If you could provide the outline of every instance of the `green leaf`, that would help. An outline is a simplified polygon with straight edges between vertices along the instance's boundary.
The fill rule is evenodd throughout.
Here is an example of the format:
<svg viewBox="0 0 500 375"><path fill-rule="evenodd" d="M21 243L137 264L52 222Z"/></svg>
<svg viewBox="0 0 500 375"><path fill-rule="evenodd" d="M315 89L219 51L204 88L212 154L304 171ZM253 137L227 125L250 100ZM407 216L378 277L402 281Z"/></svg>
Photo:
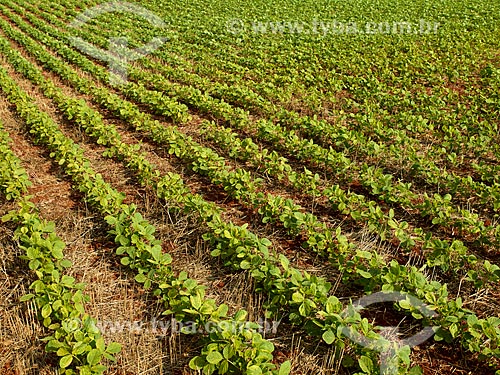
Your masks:
<svg viewBox="0 0 500 375"><path fill-rule="evenodd" d="M19 298L20 302L25 302L31 299L36 295L33 294L26 294Z"/></svg>
<svg viewBox="0 0 500 375"><path fill-rule="evenodd" d="M251 264L247 260L243 260L240 264L240 268L244 270L249 269L251 268Z"/></svg>
<svg viewBox="0 0 500 375"><path fill-rule="evenodd" d="M94 374L100 374L107 370L108 368L106 366L98 364L99 365L92 366L92 370ZM83 375L81 371L80 374L81 375Z"/></svg>
<svg viewBox="0 0 500 375"><path fill-rule="evenodd" d="M234 319L235 321L244 322L248 314L246 310L240 310L234 315Z"/></svg>
<svg viewBox="0 0 500 375"><path fill-rule="evenodd" d="M371 273L365 271L360 269L357 269L356 272L361 276L364 278L368 279L372 278L372 277Z"/></svg>
<svg viewBox="0 0 500 375"><path fill-rule="evenodd" d="M247 370L246 374L249 375L260 375L262 374L262 370L259 366L255 365L254 365L247 367Z"/></svg>
<svg viewBox="0 0 500 375"><path fill-rule="evenodd" d="M219 375L220 374L226 374L228 372L229 368L229 361L227 360L222 360L218 366Z"/></svg>
<svg viewBox="0 0 500 375"><path fill-rule="evenodd" d="M323 333L322 337L325 342L330 345L331 344L335 341L336 337L332 330L330 329Z"/></svg>
<svg viewBox="0 0 500 375"><path fill-rule="evenodd" d="M230 344L229 344L225 346L223 350L223 355L225 359L231 359L232 357L235 353L235 351L232 345Z"/></svg>
<svg viewBox="0 0 500 375"><path fill-rule="evenodd" d="M285 362L281 364L278 374L279 375L287 375L290 373L291 369L291 365L290 361L285 361Z"/></svg>
<svg viewBox="0 0 500 375"><path fill-rule="evenodd" d="M212 351L206 356L206 360L211 364L218 364L223 358L223 357L220 353L216 351Z"/></svg>
<svg viewBox="0 0 500 375"><path fill-rule="evenodd" d="M370 358L365 356L361 356L358 360L359 365L362 370L367 373L372 373L374 369L373 361Z"/></svg>
<svg viewBox="0 0 500 375"><path fill-rule="evenodd" d="M423 371L421 367L419 366L415 366L408 371L407 375L422 375L423 373Z"/></svg>
<svg viewBox="0 0 500 375"><path fill-rule="evenodd" d="M64 257L63 254L63 250L65 246L63 242L61 241L56 241L53 245L52 253L53 257L57 259L61 259Z"/></svg>
<svg viewBox="0 0 500 375"><path fill-rule="evenodd" d="M114 353L112 354L118 353L121 351L122 347L122 345L118 343L114 342L112 342L108 345L107 350L108 353Z"/></svg>
<svg viewBox="0 0 500 375"><path fill-rule="evenodd" d="M303 294L298 291L297 291L292 294L292 301L299 303L302 303L304 301L304 297Z"/></svg>
<svg viewBox="0 0 500 375"><path fill-rule="evenodd" d="M196 296L190 296L190 301L192 306L195 310L199 310L202 305L203 302L201 297L198 295L194 295Z"/></svg>
<svg viewBox="0 0 500 375"><path fill-rule="evenodd" d="M95 342L96 349L100 351L101 353L105 351L105 342L103 337L99 337Z"/></svg>
<svg viewBox="0 0 500 375"><path fill-rule="evenodd" d="M189 363L189 367L194 370L201 370L205 364L206 363L203 358L204 357L198 356L196 356L191 359Z"/></svg>
<svg viewBox="0 0 500 375"><path fill-rule="evenodd" d="M83 354L86 350L87 348L87 344L84 342L79 342L74 346L71 354L75 355L76 356Z"/></svg>
<svg viewBox="0 0 500 375"><path fill-rule="evenodd" d="M45 348L46 351L49 352L53 352L58 350L63 344L57 340L53 339L51 339L47 344Z"/></svg>
<svg viewBox="0 0 500 375"><path fill-rule="evenodd" d="M103 357L113 362L116 362L117 361L115 357L112 355L108 353L104 352L103 355Z"/></svg>
<svg viewBox="0 0 500 375"><path fill-rule="evenodd" d="M63 259L62 261L61 259L60 265L64 268L68 268L72 267L72 262L67 259Z"/></svg>
<svg viewBox="0 0 500 375"><path fill-rule="evenodd" d="M159 262L162 253L161 249L161 246L157 245L156 245L151 248L151 253L155 261Z"/></svg>
<svg viewBox="0 0 500 375"><path fill-rule="evenodd" d="M59 362L59 366L64 369L65 368L67 368L71 363L73 359L73 356L71 355L67 355L63 357L62 357Z"/></svg>
<svg viewBox="0 0 500 375"><path fill-rule="evenodd" d="M61 357L71 354L66 347L61 347L57 350L56 354Z"/></svg>
<svg viewBox="0 0 500 375"><path fill-rule="evenodd" d="M139 274L138 274L134 277L135 281L137 281L139 283L144 283L146 280L147 279L145 275L141 273Z"/></svg>
<svg viewBox="0 0 500 375"><path fill-rule="evenodd" d="M123 259L122 257L120 261L121 263L121 264L126 266L130 264L130 258L128 257L123 257Z"/></svg>
<svg viewBox="0 0 500 375"><path fill-rule="evenodd" d="M408 299L404 300L400 300L399 303L400 307L407 310L411 310L412 306L413 307L411 303Z"/></svg>
<svg viewBox="0 0 500 375"><path fill-rule="evenodd" d="M398 357L402 360L404 364L409 365L410 363L410 358L411 350L409 346L407 345L404 346L398 350Z"/></svg>
<svg viewBox="0 0 500 375"><path fill-rule="evenodd" d="M100 362L100 361L102 357L102 352L97 349L92 349L87 355L87 362L91 365L95 365Z"/></svg>
<svg viewBox="0 0 500 375"><path fill-rule="evenodd" d="M271 246L272 244L272 243L269 239L265 238L262 238L260 242L261 242L261 244L267 247Z"/></svg>
<svg viewBox="0 0 500 375"><path fill-rule="evenodd" d="M290 267L289 266L290 261L282 254L280 254L279 257L280 262L283 268L286 270Z"/></svg>
<svg viewBox="0 0 500 375"><path fill-rule="evenodd" d="M42 307L41 314L42 317L45 318L49 317L52 311L51 305L47 304Z"/></svg>

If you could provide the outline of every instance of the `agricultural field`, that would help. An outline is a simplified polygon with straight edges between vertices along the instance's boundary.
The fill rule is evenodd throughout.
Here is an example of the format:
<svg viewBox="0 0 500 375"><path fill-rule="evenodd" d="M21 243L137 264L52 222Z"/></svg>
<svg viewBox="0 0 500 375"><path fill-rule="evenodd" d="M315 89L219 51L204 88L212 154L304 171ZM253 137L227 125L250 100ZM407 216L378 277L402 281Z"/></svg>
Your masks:
<svg viewBox="0 0 500 375"><path fill-rule="evenodd" d="M98 0L0 0L0 313L0 375L49 374L245 374L249 375L406 374L500 374L500 2L490 0L351 0L260 0L249 2L241 0L145 0L115 3Z"/></svg>

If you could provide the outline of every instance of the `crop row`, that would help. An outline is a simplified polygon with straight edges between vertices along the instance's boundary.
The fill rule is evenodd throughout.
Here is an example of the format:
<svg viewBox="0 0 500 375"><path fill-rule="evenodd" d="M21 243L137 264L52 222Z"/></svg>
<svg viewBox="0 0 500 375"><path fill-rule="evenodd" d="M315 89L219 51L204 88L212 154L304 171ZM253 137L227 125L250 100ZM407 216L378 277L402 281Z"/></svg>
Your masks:
<svg viewBox="0 0 500 375"><path fill-rule="evenodd" d="M265 247L270 244L266 239L259 239L244 227L237 227L231 224L223 224L217 210L210 204L204 202L198 197L189 195L183 187L179 178L175 179L173 175L166 175L159 181L153 181L159 176L137 151L136 147L126 145L120 142L119 135L113 127L104 126L97 113L93 113L80 102L67 100L64 106L78 124L95 137L103 144L112 146L106 154L108 157L118 156L127 160L128 164L139 173L139 179L146 185L153 184L161 198L171 198L185 191L184 204L198 210L202 216L211 220L210 224L213 228L213 233L205 236L207 240L218 245L212 255L221 256L236 269L252 269L252 276L264 284L263 289L271 291L272 302L271 311L276 311L282 304L295 306L288 315L293 322L299 323L303 316L315 316L311 308L316 308L315 300L324 301L327 312L340 319L339 313L342 306L336 297L325 298L330 285L325 281L292 268L285 257L274 258ZM42 75L16 54L7 52L14 65L27 76L43 86L50 95L57 95L57 89L48 81L44 81ZM226 350L212 346L212 350L203 351L204 356L195 358L191 363L193 368L199 369L215 356L212 352L222 352L226 356ZM333 331L329 330L323 336L328 343L335 341L343 347L343 342L337 339ZM364 333L368 333L369 326L366 319L360 323ZM151 272L145 277L136 277L137 281L149 283ZM126 240L122 234L114 231L123 247ZM369 357L363 356L360 361L374 363ZM115 218L107 216L108 223L114 224ZM131 266L130 257L121 263ZM192 314L192 308L181 310ZM318 330L312 326L308 328L313 332ZM126 223L122 223L120 227L127 227ZM286 373L286 365L281 372ZM406 363L408 363L407 353L405 355ZM208 370L204 369L205 373L212 373ZM146 227L145 232L152 232ZM353 319L360 320L359 315ZM205 306L201 310L205 310L209 307ZM320 311L315 313L327 314ZM279 266L284 269L283 274ZM257 353L262 357L264 353ZM237 317L241 319L241 313ZM337 323L339 327L342 321ZM132 224L132 228L137 228Z"/></svg>
<svg viewBox="0 0 500 375"><path fill-rule="evenodd" d="M307 243L308 247L318 252L325 252L330 253L334 265L339 266L338 261L345 258L342 254L351 246L341 234L339 230L331 231L323 224L318 221L314 215L302 213L302 209L294 204L293 201L269 195L265 196L256 191L254 182L245 171L239 170L233 172L226 168L224 160L210 150L204 148L173 128L165 129L153 123L149 131L153 140L168 145L169 151L190 162L193 169L210 177L213 182L222 184L227 191L236 198L241 199L255 208L263 215L263 221L267 222L279 219L290 233L297 234L303 228L308 238ZM33 55L43 59L45 66L61 74L66 79L81 90L85 88L101 99L97 100L122 118L128 121L133 111L126 103L116 107L119 101L111 96L107 95L104 89L90 89L91 85L83 83L76 74L61 68L61 64L49 55L39 50L32 50ZM149 123L144 115L140 115L142 129ZM369 277L365 272L359 269L360 274ZM340 255L334 253L340 251Z"/></svg>
<svg viewBox="0 0 500 375"><path fill-rule="evenodd" d="M414 193L411 189L411 184L393 181L393 177L379 169L366 165L358 166L342 154L319 146L307 139L300 138L294 130L288 131L278 125L265 121L252 124L247 114L243 111L233 108L226 103L218 101L194 88L172 84L160 75L151 75L140 70L131 68L130 77L145 82L154 83L156 89L167 93L208 114L228 122L231 126L250 133L254 132L256 127L259 138L271 142L276 145L284 145L287 152L296 156L302 160L312 159L316 164L327 166L332 173L337 173L336 177L356 179L370 192L390 204L397 204L410 211L417 212L424 217L429 217L433 224L456 229L461 233L465 232L473 237L475 241L484 244L489 244L492 236L494 241L498 241L500 230L497 226L485 225L478 215L466 209L458 209L451 203L451 194L429 196L425 194ZM465 184L466 190L461 193L470 195L472 183L482 198L493 201L495 210L498 204L495 200L498 195L496 190L483 184L474 182L470 177L466 178L455 176L450 186ZM299 125L305 129L315 129L314 124L318 121L308 122L296 118L294 123ZM329 134L325 124L313 131L317 134ZM443 175L435 167L434 175ZM353 171L359 174L353 177ZM344 134L343 139L350 139ZM398 149L393 144L393 151ZM328 129L336 129L329 125ZM345 172L349 170L349 178ZM412 237L406 234L407 239ZM105 59L111 58L107 55ZM441 248L439 252L444 253ZM299 149L303 152L298 153Z"/></svg>
<svg viewBox="0 0 500 375"><path fill-rule="evenodd" d="M359 251L346 268L351 277L356 275L355 269L362 268L371 275L375 283L385 284L384 288L388 290L404 288L420 295L431 303L436 304L435 308L444 315L440 323L444 329L440 334L442 338L460 337L468 348L474 351L483 350L486 355L496 355L494 350L482 348L476 343L476 337L467 332L461 332L461 324L457 324L465 317L473 326L474 333L479 327L490 330L495 326L495 320L479 320L476 324L475 315L469 311L462 308L460 300L456 301L448 301L446 289L437 282L428 283L422 273L415 268L408 269L394 262L389 265L385 265L382 259L376 254ZM307 317L306 321L312 321L324 329L325 325L310 316L315 312L316 303L311 299L300 297L301 293L297 294L294 293L295 297L292 301L298 302L299 313L291 316L300 321ZM248 262L228 263L237 268L250 268L254 277L263 277L267 274L262 274L262 270L256 271L258 261L250 259ZM242 234L231 226L227 228L234 230L226 230L219 232L226 242L228 237L233 240ZM323 335L330 341L330 334L336 332L332 325L338 328L341 323L337 317L334 322L330 322ZM135 118L136 122L145 125L144 116L136 110L134 117L132 111L129 116ZM212 255L219 255L224 248L220 236L218 240L217 251ZM232 256L239 254L236 259L245 257L240 254L246 250L241 246L235 253L232 249ZM367 259L369 264L364 269L363 264ZM272 268L275 274L279 268ZM445 333L448 327L452 333ZM278 289L283 293L283 286ZM282 298L274 298L276 302ZM244 227L243 233L248 233ZM367 286L372 287L377 284L372 284ZM316 285L312 290L318 290Z"/></svg>
<svg viewBox="0 0 500 375"><path fill-rule="evenodd" d="M51 156L59 163L73 180L79 191L85 194L86 200L103 214L111 228L109 232L114 238L117 248L116 253L121 256L121 263L136 273L135 280L144 284L145 288L154 288L152 294L161 297L167 308L164 314L173 314L180 321L194 322L198 327L205 327L208 322L220 328L209 333L209 343L203 347L201 355L193 358L190 364L193 368L202 369L205 374L233 372L238 371L249 375L260 374L272 374L287 375L290 368L289 363L285 363L279 371L271 362L273 346L256 331L258 324L245 322L246 312L242 310L235 314L234 318L227 318L228 307L224 305L216 306L215 301L204 297L205 288L187 277L187 273L181 272L176 278L170 266L172 256L162 252L161 242L154 238L155 228L146 221L133 205L126 205L122 203L124 196L115 190L90 168L90 162L86 160L80 147L64 136L48 115L40 110L6 73L5 69L0 69L0 84L9 101L16 106L17 113L25 120L37 142L44 144L51 152ZM25 60L18 60L17 68L34 79L40 84L44 83L46 92L61 98L62 92L49 82ZM68 110L78 113L81 108L81 102L68 100L66 104ZM65 355L64 350L58 350L57 355ZM4 43L2 49L9 47ZM237 329L243 325L245 330ZM128 152L134 153L132 147Z"/></svg>
<svg viewBox="0 0 500 375"><path fill-rule="evenodd" d="M403 248L410 249L418 242L425 253L427 264L432 267L439 266L445 271L452 269L456 272L467 263L475 264L477 268L483 268L492 271L490 281L495 282L499 276L497 266L487 263L486 267L472 255L468 254L467 249L460 241L455 241L451 244L443 240L432 238L432 233L426 233L420 228L410 228L407 222L399 222L394 218L394 214L391 208L387 214L373 201L367 201L364 196L352 193L347 193L337 185L333 187L324 189L320 188L320 180L318 175L312 173L306 169L302 172L295 172L285 159L279 156L276 152L261 148L253 142L251 138L240 139L238 135L223 127L216 124L205 122L203 132L205 138L214 142L220 147L227 151L230 157L234 157L252 164L255 168L264 170L266 174L272 175L281 182L286 182L299 191L315 196L325 196L335 209L342 213L350 216L357 221L365 222L370 230L375 231L383 240L388 235L393 236ZM484 284L478 279L476 271L470 271L470 275L478 287Z"/></svg>
<svg viewBox="0 0 500 375"><path fill-rule="evenodd" d="M305 123L310 127L303 127L304 132L319 125L330 134L314 131L315 136L339 146L349 144L344 150L356 154L364 154L368 148L372 153L374 149L379 153L381 162L388 160L382 156L388 152L396 160L413 160L414 168L413 173L422 173L431 183L450 184L453 188L453 181L461 183L465 187L471 184L467 181L460 181L460 177L448 172L443 175L438 172L444 168L438 168L429 160L430 154L423 157L413 151L420 146L419 142L407 135L407 133L415 132L420 136L428 134L430 130L440 133L444 141L432 148L432 155L456 167L465 161L460 156L465 145L477 155L481 153L486 155L497 146L494 140L497 131L494 123L483 120L480 125L472 127L468 124L462 124L464 119L458 119L461 128L457 126L457 119L444 120L442 126L434 125L422 114L414 114L410 112L397 113L392 119L386 112L382 112L382 120L372 114L364 113L339 116L334 125L306 117L300 117L298 123ZM165 76L199 88L213 96L223 98L227 101L241 105L248 109L257 108L291 125L297 121L297 114L283 109L277 110L272 101L266 100L252 91L256 83L236 77L231 82L231 86L227 85L230 73L226 71L214 73L222 82L213 81L185 71L193 66L188 63L184 70L178 63L174 69L167 66L170 58L159 63L149 60L144 61L143 66L153 68ZM59 18L67 19L77 13L71 10L74 2L67 2L64 7L52 6L51 12L42 16L61 26L62 22L50 14L55 12ZM367 139L360 131L350 130L342 123L354 119L369 134L373 135L378 140L378 144L372 141L350 143L349 139L358 140ZM90 38L99 45L103 45L103 39L98 36L102 32L104 23L99 21L85 30L86 39ZM106 23L105 30L118 28L122 30L135 27L130 21L121 19L111 24ZM481 163L481 167L478 172L485 171L485 176L495 176L495 165ZM172 42L167 51L161 50L154 54L163 58L172 53ZM140 33L152 37L155 30L146 28ZM383 142L390 138L394 147L385 147ZM386 95L379 98L379 102L387 102L391 97ZM445 103L437 97L433 105L441 106ZM207 69L207 64L200 64L199 69ZM404 147L396 147L394 140ZM409 95L402 90L401 95L405 96ZM344 134L349 134L350 138L345 138ZM205 60L208 64L214 59ZM89 2L88 6L96 5ZM381 82L374 82L376 86ZM393 118L397 118L396 125ZM211 72L218 69L212 68ZM382 85L383 89L388 88ZM480 187L480 183L475 184Z"/></svg>
<svg viewBox="0 0 500 375"><path fill-rule="evenodd" d="M423 235L416 229L413 236L406 233L407 224L405 222L399 223L394 220L389 214L385 214L375 206L368 204L364 207L370 211L367 211L372 224L375 222L380 229L379 233L383 234L387 227L388 222L403 245L414 245L416 241L420 240L428 244L431 252L430 259L432 265L440 265L444 268L448 268L448 263L451 258L458 257L461 261L468 260L475 262L475 258L467 255L466 249L460 241L454 241L451 245L444 241L435 239L431 239L431 237ZM331 197L335 196L337 204L341 207L345 202L345 192L335 187L331 191L335 192L329 196ZM487 262L486 273L495 274L495 266L491 267ZM75 54L62 53L67 57L72 61L75 61ZM479 286L481 284L475 271L470 271ZM359 196L351 193L350 197L355 202ZM468 219L473 222L477 216L473 216ZM447 203L446 195L441 201ZM286 201L282 200L281 205L287 205ZM345 207L344 210L352 209L354 207ZM377 222L382 218L384 219L382 223ZM476 228L476 232L482 232L481 230ZM363 215L358 215L359 220ZM304 214L298 213L299 217ZM102 74L102 70L98 73Z"/></svg>
<svg viewBox="0 0 500 375"><path fill-rule="evenodd" d="M326 292L330 286L323 280L299 271L288 266L288 261L282 256L278 259L270 256L266 246L271 245L267 239L259 239L244 227L239 227L232 224L224 224L214 206L203 201L200 197L189 194L182 186L179 176L167 175L157 181L158 175L152 168L137 152L137 148L120 143L118 134L111 128L102 124L98 115L85 107L78 101L67 100L64 106L66 114L71 113L71 117L97 138L99 143L114 145L105 155L110 156L118 156L128 160L128 164L139 173L139 178L144 184L156 186L157 193L161 198L180 199L179 192L184 192L183 202L186 210L197 210L204 219L208 220L213 232L206 234L204 238L217 245L217 250L213 252L214 256L222 256L227 263L238 269L251 269L254 277L264 284L263 288L272 292L272 300L275 305L270 307L274 311L284 304L295 306L289 314L291 319L299 322L301 314L313 315L310 307L316 307L315 303L304 297L309 295L316 300L326 300ZM44 80L39 71L37 75L27 61L16 57L16 53L6 51L17 68L40 84ZM333 297L328 299L327 310L338 311L342 305ZM45 82L46 90L50 95L54 95L57 91L49 82ZM285 270L283 275L278 265L282 265ZM287 301L286 296L294 298ZM124 263L129 264L128 260Z"/></svg>
<svg viewBox="0 0 500 375"><path fill-rule="evenodd" d="M65 271L73 265L64 255L65 243L57 236L54 223L41 219L35 206L26 195L30 182L27 174L20 161L10 149L11 141L6 131L0 125L0 192L9 200L16 201L20 208L10 212L2 218L2 222L10 222L16 225L13 239L18 241L20 247L24 252L23 258L28 264L29 268L37 278L29 287L32 292L21 297L21 301L33 300L37 315L50 334L42 339L46 343L45 348L47 352L56 352L60 358L58 363L60 373L69 375L78 373L82 375L101 374L108 368L100 363L104 358L115 361L113 354L120 352L121 345L114 343L106 345L94 319L84 312L84 304L89 298L83 294L85 284L76 282L75 278L67 275Z"/></svg>
<svg viewBox="0 0 500 375"><path fill-rule="evenodd" d="M210 149L200 145L173 126L167 128L158 123L153 122L148 115L142 113L138 115L144 124L140 125L133 124L137 130L146 130L152 140L167 147L169 152L190 163L191 168L195 171L210 178L213 183L222 185L231 196L249 205L260 212L264 222L279 220L290 233L297 235L303 230L309 239L308 246L318 252L331 248L334 243L339 243L338 250L350 248L340 230L332 231L323 223L310 213L303 213L303 208L295 204L290 199L286 200L280 197L262 193L258 191L259 181L252 178L248 172L242 169L233 170L225 164L225 160ZM35 44L18 34L16 39L22 43L34 56L38 56L44 61L44 65L52 70L61 73L63 77L84 92L88 91L96 97L98 102L124 120L129 120L137 109L129 103L120 101L118 97L110 95L105 88L93 89L91 84L86 83L70 70L62 68L62 64L55 58L39 49L34 50ZM8 35L14 36L15 32L7 30L7 25L0 20L0 25Z"/></svg>

